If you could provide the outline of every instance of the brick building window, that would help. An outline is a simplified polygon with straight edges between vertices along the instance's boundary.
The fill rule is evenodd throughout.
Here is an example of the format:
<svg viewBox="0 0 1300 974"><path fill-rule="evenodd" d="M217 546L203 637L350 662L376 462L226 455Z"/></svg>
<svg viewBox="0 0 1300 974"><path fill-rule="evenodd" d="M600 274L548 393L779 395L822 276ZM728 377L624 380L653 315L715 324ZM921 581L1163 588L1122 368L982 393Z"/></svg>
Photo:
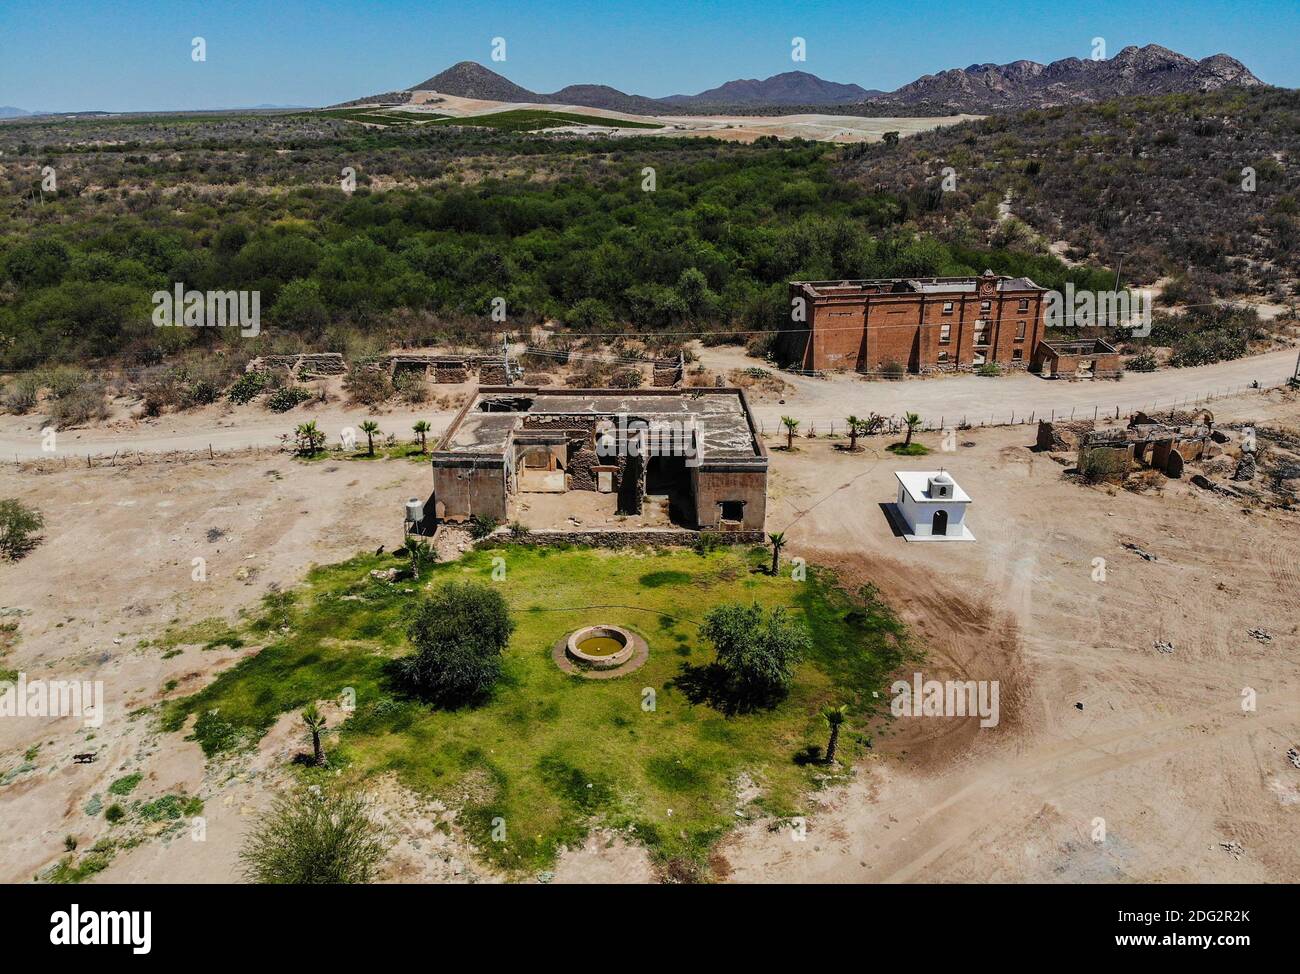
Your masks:
<svg viewBox="0 0 1300 974"><path fill-rule="evenodd" d="M951 326L947 324L942 324L940 328L939 339L939 344L950 344L951 340Z"/></svg>
<svg viewBox="0 0 1300 974"><path fill-rule="evenodd" d="M1025 298L1019 298L1018 307L1019 312L1027 312L1029 309L1029 299Z"/></svg>
<svg viewBox="0 0 1300 974"><path fill-rule="evenodd" d="M734 501L723 501L719 503L721 510L721 520L725 521L738 523L743 521L744 511L744 501L732 500Z"/></svg>
<svg viewBox="0 0 1300 974"><path fill-rule="evenodd" d="M1023 360L1023 348L1014 348L1013 351L1013 360Z"/></svg>
<svg viewBox="0 0 1300 974"><path fill-rule="evenodd" d="M953 314L954 310L954 302L950 301L943 302L942 310L942 314L947 315Z"/></svg>
<svg viewBox="0 0 1300 974"><path fill-rule="evenodd" d="M980 350L974 350L971 364L977 366L985 364L985 353Z"/></svg>
<svg viewBox="0 0 1300 974"><path fill-rule="evenodd" d="M983 300L980 304L980 308L981 312L987 312L991 310L991 300Z"/></svg>
<svg viewBox="0 0 1300 974"><path fill-rule="evenodd" d="M1023 320L1019 320L1017 323L1017 329L1015 337L1017 341L1023 341L1026 336L1027 321Z"/></svg>
<svg viewBox="0 0 1300 974"><path fill-rule="evenodd" d="M974 339L974 345L979 346L988 344L986 327L987 323L983 321L977 321L975 324Z"/></svg>
<svg viewBox="0 0 1300 974"><path fill-rule="evenodd" d="M950 358L948 350L941 350L938 352L937 359L938 363L944 364L949 362Z"/></svg>

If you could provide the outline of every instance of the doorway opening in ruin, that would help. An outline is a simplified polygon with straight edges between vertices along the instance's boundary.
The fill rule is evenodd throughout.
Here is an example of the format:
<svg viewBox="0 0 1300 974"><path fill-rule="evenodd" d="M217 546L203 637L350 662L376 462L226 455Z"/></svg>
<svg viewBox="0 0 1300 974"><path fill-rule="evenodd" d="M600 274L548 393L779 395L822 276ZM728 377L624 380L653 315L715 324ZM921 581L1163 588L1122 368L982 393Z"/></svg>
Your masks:
<svg viewBox="0 0 1300 974"><path fill-rule="evenodd" d="M645 479L645 497L666 510L669 520L677 524L687 524L693 517L693 505L691 501L690 478L685 456L672 456L656 455L648 458Z"/></svg>
<svg viewBox="0 0 1300 974"><path fill-rule="evenodd" d="M932 520L932 534L942 536L947 534L948 516L948 512L942 509L935 511Z"/></svg>
<svg viewBox="0 0 1300 974"><path fill-rule="evenodd" d="M564 448L563 444L557 445L536 444L522 447L516 460L518 491L532 493L563 493L566 489Z"/></svg>

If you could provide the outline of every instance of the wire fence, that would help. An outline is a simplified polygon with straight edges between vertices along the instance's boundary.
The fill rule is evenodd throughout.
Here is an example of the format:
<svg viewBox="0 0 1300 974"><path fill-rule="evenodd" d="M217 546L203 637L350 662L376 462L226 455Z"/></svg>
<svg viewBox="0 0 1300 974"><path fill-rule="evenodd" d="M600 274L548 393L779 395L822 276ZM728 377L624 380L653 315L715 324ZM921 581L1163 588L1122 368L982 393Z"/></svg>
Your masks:
<svg viewBox="0 0 1300 974"><path fill-rule="evenodd" d="M1210 402L1252 391L1265 391L1286 386L1290 378L1271 384L1249 383L1218 388L1195 396L1174 396L1141 402L1091 403L1058 408L1019 410L974 414L969 412L922 416L914 429L921 431L1015 426L1032 424L1039 421L1116 420L1140 411L1150 415L1203 408ZM848 436L847 417L790 415L798 423L796 435L819 436ZM901 434L908 426L902 416L876 417L879 426L877 434ZM765 417L755 417L762 436L787 436L788 432L783 420L771 420Z"/></svg>
<svg viewBox="0 0 1300 974"><path fill-rule="evenodd" d="M1203 408L1212 401L1252 391L1264 391L1284 387L1292 380L1288 377L1271 384L1248 384L1220 387L1196 396L1171 397L1136 403L1093 403L1043 410L1035 409L984 414L955 413L921 417L915 431L1001 427L1033 424L1038 421L1115 420L1139 411L1152 415ZM277 443L268 442L158 451L131 449L98 452L57 450L3 458L7 466L30 472L48 472L79 467L85 469L193 462L243 456L266 457L296 454L293 438L284 434ZM808 416L804 414L789 417L798 421L796 436L848 436L847 416ZM908 426L902 415L876 416L876 426L869 435L902 434ZM783 437L789 435L783 421L755 416L761 436ZM442 431L428 431L428 440L436 442Z"/></svg>

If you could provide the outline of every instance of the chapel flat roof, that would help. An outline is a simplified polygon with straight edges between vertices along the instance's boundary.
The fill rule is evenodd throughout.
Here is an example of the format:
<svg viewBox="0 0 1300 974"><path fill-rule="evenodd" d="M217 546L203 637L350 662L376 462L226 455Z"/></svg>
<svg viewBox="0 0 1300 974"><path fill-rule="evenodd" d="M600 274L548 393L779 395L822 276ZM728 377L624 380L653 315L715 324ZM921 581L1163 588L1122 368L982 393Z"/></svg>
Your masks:
<svg viewBox="0 0 1300 974"><path fill-rule="evenodd" d="M939 498L931 497L928 491L929 479L935 476L941 471L896 471L895 476L913 501L925 503L969 503L973 499L953 480L953 496L949 498Z"/></svg>

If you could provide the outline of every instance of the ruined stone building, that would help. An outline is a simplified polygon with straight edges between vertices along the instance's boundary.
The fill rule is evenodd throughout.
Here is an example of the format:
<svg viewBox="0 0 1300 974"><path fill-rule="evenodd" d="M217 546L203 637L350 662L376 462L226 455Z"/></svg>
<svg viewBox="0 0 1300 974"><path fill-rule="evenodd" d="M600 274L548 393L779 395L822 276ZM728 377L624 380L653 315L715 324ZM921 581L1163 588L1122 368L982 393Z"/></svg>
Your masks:
<svg viewBox="0 0 1300 974"><path fill-rule="evenodd" d="M1182 478L1187 461L1208 459L1217 455L1230 440L1228 435L1213 428L1211 415L1204 413L1193 422L1182 424L1162 423L1138 411L1132 416L1127 427L1093 430L1081 433L1077 441L1079 468L1083 469L1086 458L1099 454L1108 455L1105 479L1121 482L1135 469L1143 467L1160 471L1174 479ZM1043 439L1042 426L1040 422L1040 444Z"/></svg>
<svg viewBox="0 0 1300 974"><path fill-rule="evenodd" d="M1109 343L1099 338L1055 342L1041 341L1036 345L1030 369L1048 378L1107 378L1117 376L1122 370L1119 352Z"/></svg>
<svg viewBox="0 0 1300 974"><path fill-rule="evenodd" d="M1014 278L986 272L978 277L921 278L790 283L793 310L801 312L777 341L777 355L805 371L848 370L876 372L898 368L914 373L972 370L990 362L1008 369L1027 368L1043 335L1045 290L1026 277Z"/></svg>
<svg viewBox="0 0 1300 974"><path fill-rule="evenodd" d="M432 454L435 512L439 520L462 521L481 514L505 522L511 515L511 497L522 492L592 491L609 495L621 514L639 515L645 496L670 496L683 526L702 529L762 531L765 521L768 457L743 392L734 388L689 389L649 388L634 390L513 387L481 387L462 408Z"/></svg>

